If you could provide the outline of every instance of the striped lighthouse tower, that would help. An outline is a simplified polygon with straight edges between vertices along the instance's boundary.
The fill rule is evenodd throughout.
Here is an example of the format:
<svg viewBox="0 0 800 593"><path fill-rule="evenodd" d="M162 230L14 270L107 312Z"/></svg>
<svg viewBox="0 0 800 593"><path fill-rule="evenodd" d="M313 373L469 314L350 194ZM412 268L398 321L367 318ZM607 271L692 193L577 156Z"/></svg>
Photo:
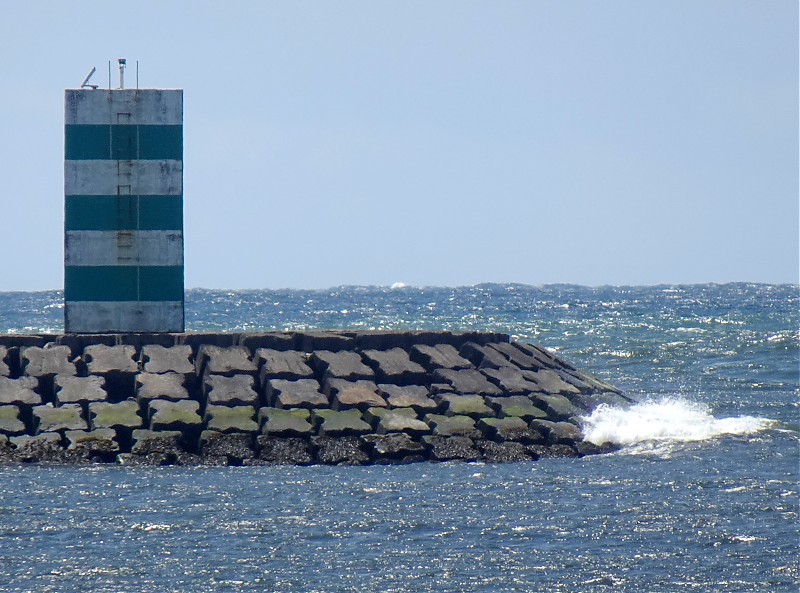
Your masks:
<svg viewBox="0 0 800 593"><path fill-rule="evenodd" d="M65 90L65 330L70 333L139 332L183 332L184 324L183 209L183 91L154 89L83 89Z"/></svg>

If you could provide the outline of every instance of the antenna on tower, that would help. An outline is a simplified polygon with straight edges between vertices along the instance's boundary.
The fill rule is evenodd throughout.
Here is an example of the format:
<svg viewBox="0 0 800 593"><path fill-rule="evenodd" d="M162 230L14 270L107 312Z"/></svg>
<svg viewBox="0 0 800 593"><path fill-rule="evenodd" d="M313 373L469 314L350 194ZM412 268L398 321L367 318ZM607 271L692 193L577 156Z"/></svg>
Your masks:
<svg viewBox="0 0 800 593"><path fill-rule="evenodd" d="M92 76L95 72L96 71L96 67L92 67L91 71L88 74L85 78L80 88L90 88L94 90L98 89L98 85L88 84L89 81Z"/></svg>

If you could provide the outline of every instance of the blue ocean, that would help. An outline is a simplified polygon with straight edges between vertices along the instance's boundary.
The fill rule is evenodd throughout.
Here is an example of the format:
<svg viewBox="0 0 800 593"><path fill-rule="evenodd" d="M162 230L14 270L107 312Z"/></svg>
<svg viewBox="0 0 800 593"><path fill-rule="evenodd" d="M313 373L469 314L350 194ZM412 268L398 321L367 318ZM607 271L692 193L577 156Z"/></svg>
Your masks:
<svg viewBox="0 0 800 593"><path fill-rule="evenodd" d="M619 443L616 454L509 464L456 463L358 467L65 467L28 465L0 467L0 591L51 592L228 592L249 591L312 592L796 592L800 586L798 512L800 356L800 288L796 285L737 284L638 287L490 284L458 288L397 286L388 287L341 287L325 290L188 290L186 298L187 330L235 332L302 329L409 329L502 331L552 349L575 366L617 386L639 401L628 409L600 408L583 420L587 439ZM0 333L62 332L62 293L0 293Z"/></svg>

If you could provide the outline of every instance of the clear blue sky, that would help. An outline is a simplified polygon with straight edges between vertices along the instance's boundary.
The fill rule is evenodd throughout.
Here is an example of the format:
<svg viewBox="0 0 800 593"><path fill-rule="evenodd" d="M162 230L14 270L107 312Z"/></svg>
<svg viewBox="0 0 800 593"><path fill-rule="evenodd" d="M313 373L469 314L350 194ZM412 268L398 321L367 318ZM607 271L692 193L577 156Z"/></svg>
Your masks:
<svg viewBox="0 0 800 593"><path fill-rule="evenodd" d="M93 81L106 86L108 60L128 58L127 82L134 83L134 61L139 60L140 87L185 89L185 236L187 288L319 288L345 284L469 285L481 282L639 284L751 281L798 282L798 3L794 0L544 1L90 2L0 1L0 184L1 290L59 289L63 282L63 89L78 87L92 66L98 69Z"/></svg>

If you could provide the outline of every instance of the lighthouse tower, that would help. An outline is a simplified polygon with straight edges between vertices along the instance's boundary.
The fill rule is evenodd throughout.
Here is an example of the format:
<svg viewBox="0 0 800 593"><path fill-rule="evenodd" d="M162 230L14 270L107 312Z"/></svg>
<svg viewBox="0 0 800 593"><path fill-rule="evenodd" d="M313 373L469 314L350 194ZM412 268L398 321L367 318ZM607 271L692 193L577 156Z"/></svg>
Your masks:
<svg viewBox="0 0 800 593"><path fill-rule="evenodd" d="M124 88L124 60L120 60L120 88L107 90L91 87L65 90L65 284L65 330L69 333L142 332L182 332L184 327L183 188L183 90Z"/></svg>

